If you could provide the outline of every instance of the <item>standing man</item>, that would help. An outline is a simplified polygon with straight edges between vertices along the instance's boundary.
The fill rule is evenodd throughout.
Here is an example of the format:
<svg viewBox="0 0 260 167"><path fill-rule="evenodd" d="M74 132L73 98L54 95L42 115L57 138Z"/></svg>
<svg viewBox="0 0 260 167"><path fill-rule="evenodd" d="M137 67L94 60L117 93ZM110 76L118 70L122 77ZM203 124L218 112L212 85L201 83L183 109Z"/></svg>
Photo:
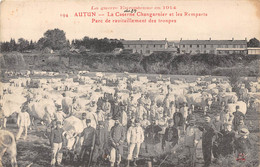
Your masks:
<svg viewBox="0 0 260 167"><path fill-rule="evenodd" d="M19 130L16 136L16 140L19 140L20 137L24 130L24 132L25 132L23 140L24 139L25 141L27 137L28 125L29 127L31 123L29 114L28 113L29 107L28 109L28 104L29 103L25 102L22 107L21 111L18 115L17 124L19 128Z"/></svg>
<svg viewBox="0 0 260 167"><path fill-rule="evenodd" d="M55 118L56 120L61 122L62 125L64 120L66 118L66 114L63 112L62 107L61 105L57 104L56 105L56 109Z"/></svg>
<svg viewBox="0 0 260 167"><path fill-rule="evenodd" d="M169 126L166 128L165 133L162 140L162 147L164 151L169 152L170 152L173 147L178 143L179 135L179 134L178 130L176 126L174 126L174 123L172 119L169 119L168 122Z"/></svg>
<svg viewBox="0 0 260 167"><path fill-rule="evenodd" d="M220 112L220 121L222 124L221 129L224 129L224 126L222 126L226 123L230 123L231 122L232 123L233 118L233 114L229 112L228 107L226 106L223 111Z"/></svg>
<svg viewBox="0 0 260 167"><path fill-rule="evenodd" d="M140 147L144 140L144 133L142 127L140 126L140 122L139 120L135 120L135 122L132 122L132 124L128 130L127 133L128 152L128 154L127 161L128 159L127 167L130 167L130 161L133 160L133 154L134 150L136 150L135 152L133 164L135 166L137 166L136 161L139 155Z"/></svg>
<svg viewBox="0 0 260 167"><path fill-rule="evenodd" d="M95 129L96 129L97 123L98 123L96 111L94 113L92 110L88 109L88 111L86 113L86 118L91 120L91 124L90 125Z"/></svg>
<svg viewBox="0 0 260 167"><path fill-rule="evenodd" d="M238 106L236 106L236 111L232 114L234 115L233 124L234 131L238 131L238 127L240 122L240 120L244 120L245 119L245 115L240 111L240 107Z"/></svg>
<svg viewBox="0 0 260 167"><path fill-rule="evenodd" d="M114 117L115 123L114 125L111 129L109 136L109 140L111 148L110 155L110 157L111 167L115 167L114 166L116 162L117 167L119 167L121 160L121 156L123 153L123 143L125 139L125 132L123 126L121 125L118 117Z"/></svg>
<svg viewBox="0 0 260 167"><path fill-rule="evenodd" d="M186 130L185 137L185 138L184 142L188 157L190 157L190 165L193 166L194 166L196 159L196 148L198 143L200 139L200 134L199 130L195 125L196 122L195 117L191 117L189 124Z"/></svg>
<svg viewBox="0 0 260 167"><path fill-rule="evenodd" d="M81 119L83 126L83 128L86 128L87 127L86 122L87 117L86 119L86 113L82 113Z"/></svg>
<svg viewBox="0 0 260 167"><path fill-rule="evenodd" d="M211 162L212 152L212 141L215 134L215 131L213 126L210 122L211 120L210 116L206 115L205 118L205 122L203 126L198 128L203 132L202 137L202 147L204 162L205 167L206 167L210 166Z"/></svg>
<svg viewBox="0 0 260 167"><path fill-rule="evenodd" d="M93 156L93 162L95 167L96 163L98 166L100 163L100 161L98 161L99 158L105 155L107 147L108 132L104 125L104 122L103 121L99 121L98 124L96 131L96 138L94 151Z"/></svg>
<svg viewBox="0 0 260 167"><path fill-rule="evenodd" d="M100 121L105 121L105 114L102 110L101 108L98 108L96 113L97 117L97 122Z"/></svg>
<svg viewBox="0 0 260 167"><path fill-rule="evenodd" d="M224 157L229 156L227 155L232 155L234 152L234 145L235 137L235 133L232 129L232 124L230 123L225 123L224 126L225 128L222 130L220 132L221 141L219 147L220 154Z"/></svg>
<svg viewBox="0 0 260 167"><path fill-rule="evenodd" d="M103 102L102 108L105 113L105 114L109 114L111 110L111 105L109 101L108 102L108 98L107 97L104 104Z"/></svg>
<svg viewBox="0 0 260 167"><path fill-rule="evenodd" d="M58 166L61 166L62 156L62 144L64 140L63 134L64 136L64 130L63 132L62 126L60 121L57 121L56 124L56 128L52 130L51 135L50 143L51 145L52 151L52 155L51 166L55 167L55 164L56 162Z"/></svg>
<svg viewBox="0 0 260 167"><path fill-rule="evenodd" d="M160 138L159 132L162 131L162 128L157 125L155 119L153 119L152 122L152 124L148 126L145 130L144 135L145 133L145 142L147 147L147 151L151 156L151 160L154 161L154 157L158 155L158 151L162 150L161 149Z"/></svg>
<svg viewBox="0 0 260 167"><path fill-rule="evenodd" d="M115 117L120 118L122 116L122 112L119 104L117 100L117 98L111 108L112 115L113 119Z"/></svg>
<svg viewBox="0 0 260 167"><path fill-rule="evenodd" d="M96 133L94 128L91 125L91 119L86 119L86 127L81 134L78 135L81 137L83 137L83 141L82 146L80 153L80 159L83 164L87 165L91 163L93 150L94 150L94 146L96 137Z"/></svg>
<svg viewBox="0 0 260 167"><path fill-rule="evenodd" d="M252 148L252 145L248 137L249 136L249 132L248 129L244 128L242 128L239 132L240 137L236 139L234 143L236 152L237 154L237 158L236 160L240 162L245 162L247 157L248 152L249 154L249 149Z"/></svg>
<svg viewBox="0 0 260 167"><path fill-rule="evenodd" d="M219 151L220 137L222 136L216 135L215 135L213 143L212 152L215 159L216 157L216 160L219 156L220 149ZM220 132L222 129L222 122L220 122L220 115L218 112L215 116L215 118L212 122L212 123L214 127L216 132Z"/></svg>

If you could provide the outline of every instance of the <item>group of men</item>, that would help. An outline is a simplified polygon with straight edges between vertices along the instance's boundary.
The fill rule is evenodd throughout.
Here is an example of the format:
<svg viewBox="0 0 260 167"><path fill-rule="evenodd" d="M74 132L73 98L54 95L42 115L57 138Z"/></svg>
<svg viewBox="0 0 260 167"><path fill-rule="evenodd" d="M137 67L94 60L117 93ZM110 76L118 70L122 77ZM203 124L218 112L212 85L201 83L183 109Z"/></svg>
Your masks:
<svg viewBox="0 0 260 167"><path fill-rule="evenodd" d="M202 147L205 166L210 166L212 154L216 160L221 156L227 156L232 155L236 152L238 161L244 161L250 144L248 138L249 132L244 122L245 116L240 110L238 105L235 112L232 115L228 110L227 106L223 105L222 109L212 116L207 115L202 115L204 122L199 122L193 106L188 107L185 103L179 107L168 100L168 96L160 103L153 102L143 94L137 101L135 105L131 96L128 102L118 102L116 96L112 102L106 97L102 103L93 102L93 106L97 105L95 111L89 110L82 113L82 121L85 127L82 133L76 136L76 143L83 139L82 145L78 158L83 165L88 166L97 166L105 159L109 160L111 166L120 166L125 147L127 146L127 167L132 166L137 166L137 161L141 148L148 154L152 162L156 162L156 158L162 151L165 153L175 153L174 148L180 142L180 138L184 136L184 150L189 158L189 162L193 165L196 159L196 147L202 138ZM66 132L62 129L63 122L66 117L60 105L57 105L57 113L51 127L50 143L52 148L52 155L51 166L61 165L63 151L62 147L66 141ZM22 112L18 116L19 131L16 138L19 139L22 132L25 130L25 139L27 135L27 128L30 124L26 105L22 108ZM143 142L145 146L141 147Z"/></svg>

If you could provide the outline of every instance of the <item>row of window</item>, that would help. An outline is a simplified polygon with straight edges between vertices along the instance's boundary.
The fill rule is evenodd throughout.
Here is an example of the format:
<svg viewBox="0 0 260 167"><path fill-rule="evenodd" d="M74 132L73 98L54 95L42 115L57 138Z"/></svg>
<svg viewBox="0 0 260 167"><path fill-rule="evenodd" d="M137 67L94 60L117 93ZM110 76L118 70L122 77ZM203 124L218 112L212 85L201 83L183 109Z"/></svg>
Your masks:
<svg viewBox="0 0 260 167"><path fill-rule="evenodd" d="M149 48L150 46L150 48L153 47L155 48L156 46L160 46L158 47L163 48L164 45L144 45L140 44L142 45L127 45L128 48L132 47L133 48L137 48L138 46L143 47Z"/></svg>
<svg viewBox="0 0 260 167"><path fill-rule="evenodd" d="M218 54L225 54L240 53L245 53L245 51L217 51ZM197 50L194 52L199 53L205 53L206 54L207 53L213 54L216 52L213 50L211 50L208 52L205 50L202 52L199 51L201 50ZM182 50L182 53L186 53L186 50ZM191 51L187 53L192 53L192 51Z"/></svg>
<svg viewBox="0 0 260 167"><path fill-rule="evenodd" d="M195 47L199 48L200 46L206 48L206 47L210 47L213 48L214 46L218 48L228 48L229 46L235 48L240 48L238 47L243 48L247 47L244 45L243 45L182 45L182 48L188 47L193 48L191 47Z"/></svg>

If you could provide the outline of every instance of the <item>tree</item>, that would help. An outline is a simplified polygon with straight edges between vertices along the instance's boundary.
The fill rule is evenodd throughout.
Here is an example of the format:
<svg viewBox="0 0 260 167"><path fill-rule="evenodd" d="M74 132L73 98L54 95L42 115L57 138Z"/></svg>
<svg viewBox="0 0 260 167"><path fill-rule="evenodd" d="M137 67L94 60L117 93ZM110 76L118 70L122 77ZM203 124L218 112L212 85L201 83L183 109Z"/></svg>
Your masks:
<svg viewBox="0 0 260 167"><path fill-rule="evenodd" d="M55 30L48 30L44 33L44 37L40 38L38 42L38 47L41 49L48 47L54 50L59 50L65 48L63 47L68 47L69 45L68 41L66 39L65 32L63 30L57 29L53 29Z"/></svg>
<svg viewBox="0 0 260 167"><path fill-rule="evenodd" d="M17 45L15 41L16 40L11 38L9 47L10 51L16 51L17 49Z"/></svg>
<svg viewBox="0 0 260 167"><path fill-rule="evenodd" d="M258 39L254 38L252 38L252 40L251 38L247 44L247 47L259 47L260 45L260 43Z"/></svg>
<svg viewBox="0 0 260 167"><path fill-rule="evenodd" d="M19 38L18 41L18 49L21 53L22 52L28 49L29 49L29 45L30 45L28 40L22 39L24 38Z"/></svg>

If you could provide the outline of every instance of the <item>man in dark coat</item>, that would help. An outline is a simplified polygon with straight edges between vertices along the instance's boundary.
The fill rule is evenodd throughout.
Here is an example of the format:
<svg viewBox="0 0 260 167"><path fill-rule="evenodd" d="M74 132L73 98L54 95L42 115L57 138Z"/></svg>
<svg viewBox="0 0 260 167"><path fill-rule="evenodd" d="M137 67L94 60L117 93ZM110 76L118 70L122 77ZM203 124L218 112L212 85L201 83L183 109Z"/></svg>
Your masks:
<svg viewBox="0 0 260 167"><path fill-rule="evenodd" d="M121 155L123 155L123 143L125 139L125 134L124 127L120 124L119 117L114 117L115 123L113 127L111 129L109 136L109 141L111 149L110 152L110 157L111 167L113 167L116 162L117 167L118 165L119 167L121 160Z"/></svg>
<svg viewBox="0 0 260 167"><path fill-rule="evenodd" d="M203 132L202 137L202 147L204 163L204 166L207 167L211 164L212 150L212 141L215 134L215 129L213 125L210 122L211 119L210 116L206 115L205 118L205 123L201 126L198 128Z"/></svg>
<svg viewBox="0 0 260 167"><path fill-rule="evenodd" d="M252 147L252 145L248 137L249 133L248 129L244 128L242 128L239 132L240 137L236 139L234 143L236 152L237 152L237 161L242 162L246 161L246 157L250 148Z"/></svg>
<svg viewBox="0 0 260 167"><path fill-rule="evenodd" d="M86 165L88 165L91 160L91 152L93 152L94 148L96 135L95 130L91 125L91 119L86 119L86 127L83 131L83 132L78 136L83 137L83 142L82 147L80 153L80 160Z"/></svg>
<svg viewBox="0 0 260 167"><path fill-rule="evenodd" d="M245 119L245 115L240 111L240 107L238 106L236 106L236 111L232 114L234 115L233 122L234 131L238 131L238 127L240 122L240 120L244 120Z"/></svg>
<svg viewBox="0 0 260 167"><path fill-rule="evenodd" d="M107 148L108 132L108 131L104 125L104 122L103 121L99 121L98 124L96 131L96 138L94 151L93 156L93 160L94 164L100 164L98 160L101 157L105 155L105 152Z"/></svg>
<svg viewBox="0 0 260 167"><path fill-rule="evenodd" d="M121 118L122 114L121 107L117 100L115 100L115 102L111 104L111 109L112 117L115 118Z"/></svg>
<svg viewBox="0 0 260 167"><path fill-rule="evenodd" d="M178 142L178 130L176 126L175 127L172 119L170 119L169 121L168 119L169 127L166 128L165 133L162 140L162 148L167 152L171 150Z"/></svg>
<svg viewBox="0 0 260 167"><path fill-rule="evenodd" d="M220 154L225 157L234 153L234 147L235 133L232 129L232 124L230 123L225 123L224 125L224 129L220 131L220 135L218 136L222 139L221 140L219 147Z"/></svg>
<svg viewBox="0 0 260 167"><path fill-rule="evenodd" d="M162 128L157 125L156 126L156 121L155 119L152 120L152 124L146 127L144 134L145 138L145 142L147 149L148 152L150 156L152 161L154 160L154 157L158 155L158 152L161 148L160 137L159 132L162 131Z"/></svg>
<svg viewBox="0 0 260 167"><path fill-rule="evenodd" d="M184 123L184 118L182 114L178 109L174 114L173 117L174 125L176 125L178 127L182 127Z"/></svg>

